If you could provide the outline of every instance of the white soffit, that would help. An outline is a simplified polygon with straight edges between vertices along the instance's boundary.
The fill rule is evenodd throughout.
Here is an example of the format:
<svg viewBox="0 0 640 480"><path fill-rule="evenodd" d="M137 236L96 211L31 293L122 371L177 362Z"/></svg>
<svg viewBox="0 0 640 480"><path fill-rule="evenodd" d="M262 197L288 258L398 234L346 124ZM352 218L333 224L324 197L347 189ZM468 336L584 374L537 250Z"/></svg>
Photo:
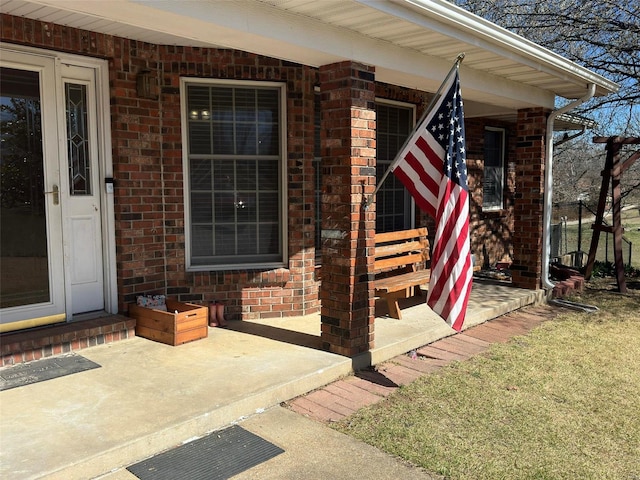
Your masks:
<svg viewBox="0 0 640 480"><path fill-rule="evenodd" d="M467 54L461 66L462 93L468 102L467 115L474 116L477 105L478 114L488 106L493 106L496 114L532 106L554 107L555 94L566 98L582 97L589 83L595 83L597 96L617 90L616 84L455 6L444 0L98 0L3 0L0 4L0 12L157 44L233 48L313 66L318 66L344 60L353 60L376 66L376 80L428 91L435 91L460 52Z"/></svg>

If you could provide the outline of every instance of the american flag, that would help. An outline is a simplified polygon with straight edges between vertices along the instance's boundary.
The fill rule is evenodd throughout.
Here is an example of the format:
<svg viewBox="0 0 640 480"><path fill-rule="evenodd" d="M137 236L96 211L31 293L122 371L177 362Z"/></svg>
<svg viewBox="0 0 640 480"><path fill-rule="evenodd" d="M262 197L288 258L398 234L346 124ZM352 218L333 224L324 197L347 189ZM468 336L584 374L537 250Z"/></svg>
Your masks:
<svg viewBox="0 0 640 480"><path fill-rule="evenodd" d="M469 234L469 212L463 105L460 89L459 75L457 69L444 86L444 93L414 132L399 154L391 169L413 196L418 206L435 219L437 224L431 262L431 277L427 299L428 305L454 329L460 331L464 322L468 301L472 286L472 269Z"/></svg>

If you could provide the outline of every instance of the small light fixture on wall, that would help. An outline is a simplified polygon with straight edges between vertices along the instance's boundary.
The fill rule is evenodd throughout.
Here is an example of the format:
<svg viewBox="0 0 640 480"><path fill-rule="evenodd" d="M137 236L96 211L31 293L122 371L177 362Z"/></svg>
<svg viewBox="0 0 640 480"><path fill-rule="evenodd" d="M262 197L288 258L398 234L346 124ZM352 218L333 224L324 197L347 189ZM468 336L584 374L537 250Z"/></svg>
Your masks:
<svg viewBox="0 0 640 480"><path fill-rule="evenodd" d="M201 110L193 109L189 111L189 118L192 120L209 120L211 117L210 111L206 109Z"/></svg>
<svg viewBox="0 0 640 480"><path fill-rule="evenodd" d="M157 74L149 70L143 70L138 73L136 80L137 84L137 94L139 98L157 100L159 97L159 92Z"/></svg>

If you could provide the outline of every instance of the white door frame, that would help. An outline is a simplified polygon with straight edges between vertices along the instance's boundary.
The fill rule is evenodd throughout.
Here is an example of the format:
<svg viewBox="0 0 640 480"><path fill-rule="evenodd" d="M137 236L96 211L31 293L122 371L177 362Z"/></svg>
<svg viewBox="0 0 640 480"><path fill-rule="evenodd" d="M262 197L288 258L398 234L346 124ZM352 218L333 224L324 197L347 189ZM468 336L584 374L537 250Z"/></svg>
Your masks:
<svg viewBox="0 0 640 480"><path fill-rule="evenodd" d="M101 217L103 253L104 287L105 311L113 314L118 313L115 226L113 183L106 182L113 179L110 106L109 101L108 62L105 60L4 43L0 43L0 48L22 54L53 59L55 63L55 84L58 91L57 95L63 94L61 69L63 65L70 65L95 69L98 134L97 143L99 155L99 184L102 219ZM71 320L71 306L70 289L66 287L65 300L67 321ZM60 173L66 176L66 171ZM65 270L65 278L68 276Z"/></svg>
<svg viewBox="0 0 640 480"><path fill-rule="evenodd" d="M44 195L46 224L49 300L47 301L12 307L2 308L2 321L0 325L0 332L64 321L66 316L65 294L63 286L57 282L64 273L62 229L62 215L59 203L55 199L54 189L59 186L60 170L58 156L56 127L57 121L55 94L44 95L47 89L55 88L55 59L38 56L24 57L21 53L2 51L2 66L38 73L39 79L39 97L41 109L41 133L43 162L43 187L45 192L52 192Z"/></svg>

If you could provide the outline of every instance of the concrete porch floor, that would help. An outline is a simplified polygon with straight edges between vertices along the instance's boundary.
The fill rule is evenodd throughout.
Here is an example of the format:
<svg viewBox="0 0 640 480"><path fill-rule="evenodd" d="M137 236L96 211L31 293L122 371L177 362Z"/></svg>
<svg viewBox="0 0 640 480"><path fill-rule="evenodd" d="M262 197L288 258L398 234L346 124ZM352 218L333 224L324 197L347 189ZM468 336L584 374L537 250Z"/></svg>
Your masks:
<svg viewBox="0 0 640 480"><path fill-rule="evenodd" d="M259 322L231 322L228 329L210 328L208 337L176 348L138 337L82 350L79 354L99 364L101 368L0 392L0 478L21 478L87 479L118 471L124 467L178 444L221 428L327 384L358 369L377 364L455 333L425 305L423 296L419 301L411 299L404 301L402 321L386 317L382 305L376 316L374 350L357 358L351 359L320 350L320 315ZM507 285L476 281L472 292L465 327L471 327L524 306L544 302L544 292L516 289Z"/></svg>

